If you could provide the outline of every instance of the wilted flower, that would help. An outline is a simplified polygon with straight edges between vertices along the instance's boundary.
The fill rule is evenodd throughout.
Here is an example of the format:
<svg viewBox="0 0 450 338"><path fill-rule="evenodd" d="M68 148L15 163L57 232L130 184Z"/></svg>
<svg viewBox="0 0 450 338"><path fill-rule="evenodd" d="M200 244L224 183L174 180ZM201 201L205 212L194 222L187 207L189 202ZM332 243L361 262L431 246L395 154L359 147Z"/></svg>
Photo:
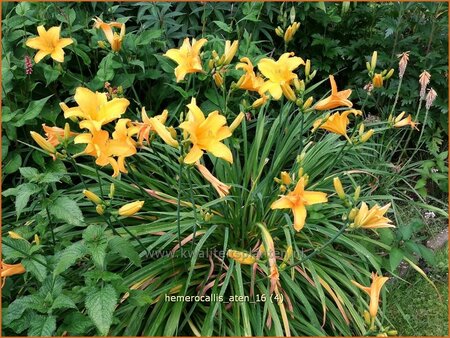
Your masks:
<svg viewBox="0 0 450 338"><path fill-rule="evenodd" d="M295 34L299 28L300 27L300 23L295 22L291 25L289 25L284 34L284 40L286 43L290 42L293 38Z"/></svg>
<svg viewBox="0 0 450 338"><path fill-rule="evenodd" d="M381 73L376 73L373 77L372 79L372 83L374 88L378 88L383 87L383 77Z"/></svg>
<svg viewBox="0 0 450 338"><path fill-rule="evenodd" d="M25 74L27 75L31 75L33 71L33 66L31 57L28 55L26 55L24 59L25 67Z"/></svg>
<svg viewBox="0 0 450 338"><path fill-rule="evenodd" d="M21 263L15 264L6 264L2 259L1 264L1 274L2 282L1 287L3 287L6 281L6 278L14 275L21 274L26 272L25 268Z"/></svg>
<svg viewBox="0 0 450 338"><path fill-rule="evenodd" d="M428 111L431 107L437 96L437 94L433 88L431 88L428 92L428 93L426 97L426 108Z"/></svg>
<svg viewBox="0 0 450 338"><path fill-rule="evenodd" d="M61 27L59 26L52 27L47 31L42 25L37 27L39 37L29 38L25 44L29 47L38 50L34 58L35 63L39 63L44 57L50 54L52 59L58 62L64 62L64 53L63 48L73 43L73 40L70 38L60 38L60 33Z"/></svg>
<svg viewBox="0 0 450 338"><path fill-rule="evenodd" d="M182 45L179 49L170 49L163 55L175 61L178 65L175 69L175 74L177 83L184 80L186 74L198 72L203 72L200 56L200 50L207 40L203 38L197 41L196 39L192 39L192 46L188 38L185 38Z"/></svg>
<svg viewBox="0 0 450 338"><path fill-rule="evenodd" d="M164 110L161 115L150 118L149 119L144 106L141 111L142 122L136 124L138 128L138 138L140 143L142 143L144 139L148 142L150 132L154 132L158 134L164 141L166 143L174 147L178 147L178 143L171 134L170 130L164 125L167 119L168 115L168 111Z"/></svg>
<svg viewBox="0 0 450 338"><path fill-rule="evenodd" d="M423 100L425 99L426 92L426 88L430 81L431 75L425 69L420 75L419 79L420 89L420 99Z"/></svg>
<svg viewBox="0 0 450 338"><path fill-rule="evenodd" d="M409 51L408 51L397 55L398 58L400 58L399 65L399 78L402 79L404 75L409 59Z"/></svg>
<svg viewBox="0 0 450 338"><path fill-rule="evenodd" d="M225 184L218 179L204 166L197 162L196 165L198 169L202 175L215 189L219 195L220 197L224 197L229 194L229 189L230 191L231 186Z"/></svg>
<svg viewBox="0 0 450 338"><path fill-rule="evenodd" d="M110 44L113 51L120 51L122 44L123 39L125 35L125 23L114 22L106 23L102 21L99 17L94 17L94 28L98 29L102 29L103 33L104 33L106 38ZM120 34L113 32L113 28L120 28Z"/></svg>
<svg viewBox="0 0 450 338"><path fill-rule="evenodd" d="M229 249L227 252L227 256L232 259L241 264L248 265L254 264L256 261L256 257L248 253L240 251L234 250Z"/></svg>
<svg viewBox="0 0 450 338"><path fill-rule="evenodd" d="M238 42L236 39L231 45L231 41L227 40L226 39L224 53L222 56L219 60L218 64L221 65L227 65L231 62L237 51L238 47Z"/></svg>

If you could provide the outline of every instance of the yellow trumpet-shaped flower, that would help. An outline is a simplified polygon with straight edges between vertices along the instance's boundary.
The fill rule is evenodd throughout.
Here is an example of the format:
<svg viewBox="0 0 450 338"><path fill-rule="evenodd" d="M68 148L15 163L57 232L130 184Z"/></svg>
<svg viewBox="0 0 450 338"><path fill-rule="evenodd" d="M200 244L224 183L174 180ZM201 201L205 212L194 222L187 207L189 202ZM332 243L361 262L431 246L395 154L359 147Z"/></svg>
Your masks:
<svg viewBox="0 0 450 338"><path fill-rule="evenodd" d="M25 268L21 263L15 264L6 264L2 259L1 264L1 274L2 282L1 286L3 287L6 281L6 278L14 275L21 274L26 272Z"/></svg>
<svg viewBox="0 0 450 338"><path fill-rule="evenodd" d="M116 52L120 50L122 45L123 39L125 35L126 28L124 23L114 22L107 23L103 22L100 18L96 17L94 19L94 28L98 29L102 29L103 33L110 44L112 50ZM113 31L113 28L120 28L120 34Z"/></svg>
<svg viewBox="0 0 450 338"><path fill-rule="evenodd" d="M142 123L137 123L138 129L138 138L140 143L142 143L144 139L148 142L150 132L154 132L162 138L164 142L174 147L178 147L178 143L173 136L170 130L164 125L167 119L168 115L168 110L164 110L161 115L149 118L146 112L145 107L143 107L141 113L142 119Z"/></svg>
<svg viewBox="0 0 450 338"><path fill-rule="evenodd" d="M357 228L374 229L381 228L396 227L392 224L389 224L392 222L389 218L382 216L386 213L390 206L390 203L382 207L377 204L369 210L368 205L363 201L361 206L357 212L353 222L350 226L350 228Z"/></svg>
<svg viewBox="0 0 450 338"><path fill-rule="evenodd" d="M245 72L245 74L241 76L237 83L237 87L244 90L253 91L258 92L261 86L263 85L264 81L261 77L256 75L254 71L254 67L252 63L249 58L245 57L240 59L241 63L236 64L236 69L243 69Z"/></svg>
<svg viewBox="0 0 450 338"><path fill-rule="evenodd" d="M403 112L397 116L394 120L394 122L393 126L397 128L398 128L409 125L413 129L419 130L417 127L418 123L412 121L412 118L410 114L405 118L402 117L405 115L405 112Z"/></svg>
<svg viewBox="0 0 450 338"><path fill-rule="evenodd" d="M75 92L74 98L78 106L70 108L62 102L60 106L64 112L64 118L72 118L76 117L82 119L95 121L103 125L119 118L126 110L130 103L126 98L115 98L109 101L108 101L106 93L94 92L86 88L78 87Z"/></svg>
<svg viewBox="0 0 450 338"><path fill-rule="evenodd" d="M227 252L227 256L232 259L241 264L250 265L255 263L257 258L252 255L245 252L229 249Z"/></svg>
<svg viewBox="0 0 450 338"><path fill-rule="evenodd" d="M184 80L186 74L190 73L201 72L203 71L201 61L199 54L202 47L207 41L206 39L201 39L197 41L194 39L192 39L192 46L188 39L190 38L185 38L182 45L179 49L170 49L163 55L175 61L178 65L175 69L175 74L177 83Z"/></svg>
<svg viewBox="0 0 450 338"><path fill-rule="evenodd" d="M144 205L144 201L136 201L124 205L120 208L118 212L120 216L127 216L125 217L131 216L138 212L143 206Z"/></svg>
<svg viewBox="0 0 450 338"><path fill-rule="evenodd" d="M362 115L362 112L357 110L351 109L353 110L348 110L341 113L335 113L327 118L325 122L320 119L315 121L313 125L313 130L320 129L324 129L333 133L341 135L345 137L350 141L350 140L347 134L347 127L350 122L347 116L352 113L355 115Z"/></svg>
<svg viewBox="0 0 450 338"><path fill-rule="evenodd" d="M370 287L363 286L355 281L351 281L352 283L370 296L369 313L372 319L376 318L377 312L378 312L380 293L383 286L389 278L387 277L379 276L375 273L372 273L372 282Z"/></svg>
<svg viewBox="0 0 450 338"><path fill-rule="evenodd" d="M211 183L211 184L215 189L219 195L220 197L224 197L229 194L229 189L230 191L231 186L225 184L218 179L204 166L197 162L196 165L199 171L206 180Z"/></svg>
<svg viewBox="0 0 450 338"><path fill-rule="evenodd" d="M186 121L180 124L180 128L189 134L189 139L192 144L191 148L184 160L185 163L192 164L199 160L202 156L204 151L210 152L215 156L223 159L233 164L233 158L230 149L224 144L221 141L231 136L232 133L226 123L227 123L226 118L217 111L211 112L206 119L204 115L197 105L194 97L188 106L189 110Z"/></svg>
<svg viewBox="0 0 450 338"><path fill-rule="evenodd" d="M44 57L50 54L52 59L58 62L64 62L64 53L63 48L73 43L73 40L70 38L60 38L60 33L61 27L59 26L52 27L47 31L42 25L37 27L39 37L29 38L26 42L26 46L38 50L33 60L37 63L41 61Z"/></svg>
<svg viewBox="0 0 450 338"><path fill-rule="evenodd" d="M292 72L301 65L305 64L304 60L299 57L293 57L294 53L283 53L277 62L269 58L265 58L259 61L258 68L263 75L268 79L264 83L260 88L259 91L263 93L269 92L273 99L279 100L284 92L289 99L289 92L285 89L293 82L291 81L299 77Z"/></svg>
<svg viewBox="0 0 450 338"><path fill-rule="evenodd" d="M372 79L372 83L374 88L378 88L383 87L383 77L381 73L376 73L373 77Z"/></svg>
<svg viewBox="0 0 450 338"><path fill-rule="evenodd" d="M293 24L289 25L284 34L284 40L286 43L290 42L293 38L295 34L299 28L300 27L300 23L294 22Z"/></svg>
<svg viewBox="0 0 450 338"><path fill-rule="evenodd" d="M316 103L313 109L320 110L328 110L344 106L348 107L352 107L353 105L351 101L347 99L351 95L352 91L351 89L340 91L337 90L337 86L333 75L329 75L329 78L331 85L332 92L330 96Z"/></svg>
<svg viewBox="0 0 450 338"><path fill-rule="evenodd" d="M220 65L227 65L231 62L237 51L238 47L238 41L236 40L231 43L232 42L228 40L225 42L225 46L224 53L220 59L218 63Z"/></svg>
<svg viewBox="0 0 450 338"><path fill-rule="evenodd" d="M294 227L296 231L300 231L304 226L307 214L306 206L321 203L325 203L328 201L326 193L314 191L305 191L305 182L303 176L298 182L294 190L286 195L282 196L276 201L271 204L271 209L291 209L294 215Z"/></svg>

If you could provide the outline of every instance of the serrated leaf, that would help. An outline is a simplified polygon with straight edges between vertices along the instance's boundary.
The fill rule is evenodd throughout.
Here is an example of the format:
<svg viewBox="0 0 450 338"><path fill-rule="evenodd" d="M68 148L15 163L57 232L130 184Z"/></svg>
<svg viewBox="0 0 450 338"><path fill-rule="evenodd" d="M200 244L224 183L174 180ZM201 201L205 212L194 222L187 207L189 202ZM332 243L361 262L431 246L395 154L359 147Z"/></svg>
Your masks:
<svg viewBox="0 0 450 338"><path fill-rule="evenodd" d="M121 237L115 236L109 240L109 246L112 252L118 253L121 257L128 258L133 264L137 266L141 266L141 260L139 255L137 251L129 242L129 241Z"/></svg>
<svg viewBox="0 0 450 338"><path fill-rule="evenodd" d="M94 326L94 325L89 317L82 314L78 312L73 312L64 317L64 321L62 326L62 330L68 332L72 336L80 336L87 335L88 330Z"/></svg>
<svg viewBox="0 0 450 338"><path fill-rule="evenodd" d="M53 272L54 275L59 275L71 266L76 263L77 260L81 258L85 255L87 251L85 246L83 242L76 242L65 249L60 253L58 261Z"/></svg>
<svg viewBox="0 0 450 338"><path fill-rule="evenodd" d="M32 308L33 302L35 301L35 297L30 296L26 296L14 300L11 304L9 304L8 308L4 310L3 314L2 319L3 324L6 325L20 318L25 311L26 310L30 308ZM38 302L42 302L41 300Z"/></svg>
<svg viewBox="0 0 450 338"><path fill-rule="evenodd" d="M392 271L394 271L398 266L402 260L404 256L404 252L400 249L398 248L394 248L390 251L389 258L390 266Z"/></svg>
<svg viewBox="0 0 450 338"><path fill-rule="evenodd" d="M19 153L15 152L13 154L12 152L10 157L6 159L2 172L5 175L10 174L16 172L22 164L22 159Z"/></svg>
<svg viewBox="0 0 450 338"><path fill-rule="evenodd" d="M77 308L73 300L69 297L63 294L59 294L61 295L57 296L55 300L54 300L51 308L52 310L56 309L67 308L72 308L77 309Z"/></svg>
<svg viewBox="0 0 450 338"><path fill-rule="evenodd" d="M57 198L50 204L48 209L51 214L58 219L66 222L72 225L81 225L84 221L82 213L79 207L76 202L72 199L65 196L61 196Z"/></svg>
<svg viewBox="0 0 450 338"><path fill-rule="evenodd" d="M46 316L36 315L32 320L30 325L30 329L28 331L28 336L52 336L56 329L56 318L53 316Z"/></svg>
<svg viewBox="0 0 450 338"><path fill-rule="evenodd" d="M136 40L136 45L138 46L143 45L147 45L153 40L160 38L162 34L162 30L156 29L149 29L139 34Z"/></svg>
<svg viewBox="0 0 450 338"><path fill-rule="evenodd" d="M45 263L46 261L44 256L39 254L33 256L36 260L29 258L24 258L21 263L24 265L26 271L31 273L32 274L41 282L47 277L47 267L39 262Z"/></svg>
<svg viewBox="0 0 450 338"><path fill-rule="evenodd" d="M28 180L32 180L33 178L39 174L39 172L36 168L30 167L22 167L18 169L20 170L19 171L22 176Z"/></svg>
<svg viewBox="0 0 450 338"><path fill-rule="evenodd" d="M107 242L107 238L104 233L104 228L100 226L96 225L90 225L87 229L83 231L83 235L82 236L85 242L86 247L94 262L99 268L103 268L104 262L106 255Z"/></svg>
<svg viewBox="0 0 450 338"><path fill-rule="evenodd" d="M2 254L4 257L4 259L10 259L23 258L27 257L30 253L31 245L28 241L24 240L18 240L12 239L8 237L2 237Z"/></svg>
<svg viewBox="0 0 450 338"><path fill-rule="evenodd" d="M232 28L225 23L221 21L213 21L213 23L215 23L219 28L228 33L231 33L232 32Z"/></svg>
<svg viewBox="0 0 450 338"><path fill-rule="evenodd" d="M53 95L51 95L39 100L33 101L29 104L26 110L23 115L19 117L18 121L13 124L17 127L20 127L24 125L27 121L34 119L39 115L47 102Z"/></svg>
<svg viewBox="0 0 450 338"><path fill-rule="evenodd" d="M107 285L94 292L87 295L85 303L87 311L89 316L92 320L99 331L100 335L105 336L107 335L109 330L112 323L114 310L117 303L117 297L116 293L114 289L111 285Z"/></svg>
<svg viewBox="0 0 450 338"><path fill-rule="evenodd" d="M38 185L31 183L25 183L15 188L11 188L6 190L2 193L4 197L12 196L16 197L15 201L15 205L17 220L19 218L23 210L27 205L31 196L41 191L41 189Z"/></svg>

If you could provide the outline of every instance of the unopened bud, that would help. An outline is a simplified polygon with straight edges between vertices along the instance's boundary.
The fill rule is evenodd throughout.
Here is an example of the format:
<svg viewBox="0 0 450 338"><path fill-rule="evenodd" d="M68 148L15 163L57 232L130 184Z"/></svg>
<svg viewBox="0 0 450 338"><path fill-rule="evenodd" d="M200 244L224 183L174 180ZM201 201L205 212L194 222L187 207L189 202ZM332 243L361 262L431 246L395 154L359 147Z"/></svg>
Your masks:
<svg viewBox="0 0 450 338"><path fill-rule="evenodd" d="M317 73L317 69L315 70L311 73L311 74L309 78L309 80L312 80L314 78Z"/></svg>
<svg viewBox="0 0 450 338"><path fill-rule="evenodd" d="M113 182L110 186L110 191L108 197L111 199L113 199L115 192L115 185Z"/></svg>
<svg viewBox="0 0 450 338"><path fill-rule="evenodd" d="M311 68L311 63L309 59L306 60L305 69L305 76L308 77L309 77Z"/></svg>
<svg viewBox="0 0 450 338"><path fill-rule="evenodd" d="M361 186L357 186L354 193L354 198L355 202L359 199L361 190Z"/></svg>
<svg viewBox="0 0 450 338"><path fill-rule="evenodd" d="M348 219L351 221L353 221L358 213L358 209L356 208L352 208L348 216ZM369 313L369 317L370 319L370 315Z"/></svg>
<svg viewBox="0 0 450 338"><path fill-rule="evenodd" d="M144 201L136 201L124 205L120 208L118 212L120 216L127 216L125 217L131 216L138 212L142 207L144 205Z"/></svg>
<svg viewBox="0 0 450 338"><path fill-rule="evenodd" d="M100 204L99 203L96 207L96 211L99 215L103 215L105 210L104 206Z"/></svg>
<svg viewBox="0 0 450 338"><path fill-rule="evenodd" d="M52 154L56 153L56 148L48 141L42 136L39 134L33 131L30 132L30 133L35 142L44 150Z"/></svg>
<svg viewBox="0 0 450 338"><path fill-rule="evenodd" d="M223 77L218 73L214 73L213 76L214 81L216 85L216 86L220 88L223 84Z"/></svg>
<svg viewBox="0 0 450 338"><path fill-rule="evenodd" d="M67 141L69 140L71 132L70 134L70 127L69 123L66 122L65 124L64 131L64 140Z"/></svg>
<svg viewBox="0 0 450 338"><path fill-rule="evenodd" d="M292 181L290 176L286 171L282 171L280 175L282 183L286 185L290 185Z"/></svg>
<svg viewBox="0 0 450 338"><path fill-rule="evenodd" d="M333 184L336 192L338 195L340 199L344 200L346 195L343 189L341 181L340 181L339 177L335 177L333 180Z"/></svg>
<svg viewBox="0 0 450 338"><path fill-rule="evenodd" d="M388 73L386 74L385 78L386 80L390 78L391 78L394 73L394 69L390 69Z"/></svg>
<svg viewBox="0 0 450 338"><path fill-rule="evenodd" d="M88 190L83 190L83 195L91 201L98 205L99 204L103 203L102 202L101 198L94 193Z"/></svg>
<svg viewBox="0 0 450 338"><path fill-rule="evenodd" d="M279 189L281 193L285 193L287 189L285 185L281 184Z"/></svg>
<svg viewBox="0 0 450 338"><path fill-rule="evenodd" d="M398 335L398 331L396 330L390 330L387 332L388 336L394 336Z"/></svg>
<svg viewBox="0 0 450 338"><path fill-rule="evenodd" d="M371 62L370 66L372 71L374 71L376 67L377 59L377 51L374 51L372 55Z"/></svg>
<svg viewBox="0 0 450 338"><path fill-rule="evenodd" d="M245 252L234 250L229 249L227 252L227 256L232 259L241 264L250 265L255 263L257 258L252 255Z"/></svg>
<svg viewBox="0 0 450 338"><path fill-rule="evenodd" d="M360 138L361 143L363 143L369 140L374 133L374 129L370 129L370 130L363 134Z"/></svg>
<svg viewBox="0 0 450 338"><path fill-rule="evenodd" d="M305 102L303 105L303 110L309 109L311 106L313 102L313 98L311 95Z"/></svg>

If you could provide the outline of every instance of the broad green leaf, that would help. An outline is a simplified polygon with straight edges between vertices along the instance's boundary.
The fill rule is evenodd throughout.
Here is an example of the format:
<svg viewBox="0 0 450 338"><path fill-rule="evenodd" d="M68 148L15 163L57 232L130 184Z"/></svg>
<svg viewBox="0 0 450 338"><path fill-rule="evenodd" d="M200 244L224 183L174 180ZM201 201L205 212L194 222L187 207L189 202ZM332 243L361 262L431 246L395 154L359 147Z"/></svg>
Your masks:
<svg viewBox="0 0 450 338"><path fill-rule="evenodd" d="M41 191L41 188L37 184L31 183L25 183L15 188L11 188L3 192L3 195L7 197L12 195L16 197L15 204L16 216L18 220L23 210L27 205L31 196Z"/></svg>
<svg viewBox="0 0 450 338"><path fill-rule="evenodd" d="M73 300L69 297L63 294L59 294L53 302L51 309L53 310L55 309L68 308L72 308L76 309L77 308Z"/></svg>
<svg viewBox="0 0 450 338"><path fill-rule="evenodd" d="M81 336L86 335L89 331L94 325L89 317L79 312L72 312L64 316L64 321L61 327L62 331L66 331L72 336Z"/></svg>
<svg viewBox="0 0 450 338"><path fill-rule="evenodd" d="M17 171L22 164L22 159L20 154L16 152L12 153L10 157L6 159L5 164L2 171L3 175L5 175L13 173Z"/></svg>
<svg viewBox="0 0 450 338"><path fill-rule="evenodd" d="M401 262L404 257L404 253L401 249L397 248L393 248L390 252L389 257L390 267L392 271L396 271L395 270Z"/></svg>
<svg viewBox="0 0 450 338"><path fill-rule="evenodd" d="M37 254L38 255L33 255L33 256L36 260L30 258L26 258L22 260L22 264L23 264L27 272L29 272L32 274L41 282L47 277L47 267L39 262L46 263L45 257L43 255Z"/></svg>
<svg viewBox="0 0 450 338"><path fill-rule="evenodd" d="M104 232L104 227L97 225L90 225L87 229L83 231L83 238L85 242L86 247L94 262L100 269L104 270L104 263L106 255L106 249L108 244L107 242L107 238Z"/></svg>
<svg viewBox="0 0 450 338"><path fill-rule="evenodd" d="M32 320L30 324L30 328L28 331L28 336L51 336L53 335L55 330L56 330L56 318L53 316L46 316L36 315Z"/></svg>
<svg viewBox="0 0 450 338"><path fill-rule="evenodd" d="M50 214L60 220L72 225L82 225L84 219L81 211L79 207L76 202L72 199L66 196L60 196L53 201L48 207Z"/></svg>
<svg viewBox="0 0 450 338"><path fill-rule="evenodd" d="M232 32L232 28L225 23L221 21L213 21L213 23L215 23L219 28L228 33L231 33Z"/></svg>
<svg viewBox="0 0 450 338"><path fill-rule="evenodd" d="M138 36L136 40L136 45L138 46L143 45L147 45L153 40L160 38L162 34L162 30L156 29L150 29L138 34Z"/></svg>
<svg viewBox="0 0 450 338"><path fill-rule="evenodd" d="M100 335L105 336L107 335L109 330L112 323L114 310L117 303L117 297L116 292L111 285L107 285L97 290L94 292L87 295L85 303L88 314L94 323L98 330Z"/></svg>
<svg viewBox="0 0 450 338"><path fill-rule="evenodd" d="M137 266L141 266L141 260L139 255L137 251L131 244L128 240L121 237L116 236L112 238L111 238L108 243L110 248L112 252L118 253L121 257L128 258L133 264Z"/></svg>
<svg viewBox="0 0 450 338"><path fill-rule="evenodd" d="M42 99L33 101L29 104L26 110L23 114L23 115L18 117L18 120L13 124L17 127L20 127L24 125L27 121L32 120L39 116L44 107L47 102L53 95L51 95Z"/></svg>
<svg viewBox="0 0 450 338"><path fill-rule="evenodd" d="M76 242L65 249L60 253L58 261L53 272L54 276L60 274L66 270L71 266L76 263L77 260L81 258L85 255L87 251L85 246L83 242Z"/></svg>

